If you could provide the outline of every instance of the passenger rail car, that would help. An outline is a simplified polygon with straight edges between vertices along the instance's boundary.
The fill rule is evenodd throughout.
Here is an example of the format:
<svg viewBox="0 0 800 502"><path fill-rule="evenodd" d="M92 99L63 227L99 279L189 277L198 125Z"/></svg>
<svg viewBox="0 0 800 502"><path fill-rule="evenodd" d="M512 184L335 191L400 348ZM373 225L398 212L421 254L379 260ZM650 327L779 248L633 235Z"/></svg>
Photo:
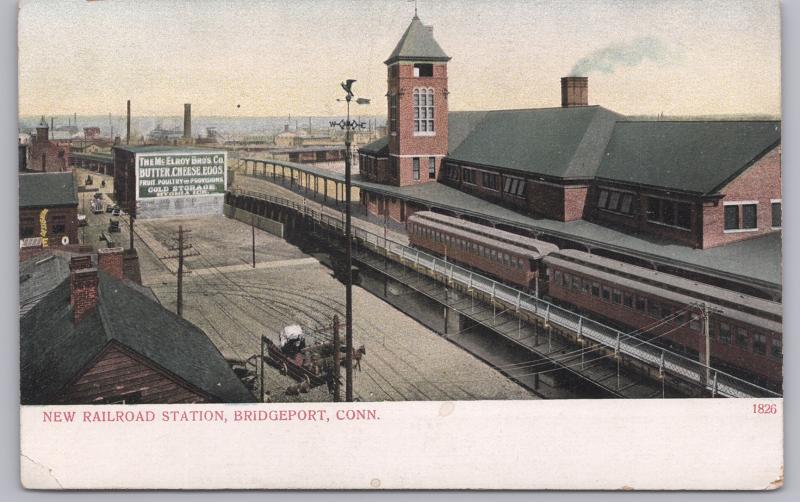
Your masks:
<svg viewBox="0 0 800 502"><path fill-rule="evenodd" d="M573 305L580 310L614 320L639 333L643 337L696 357L705 350L703 303L709 311L710 353L712 366L729 371L755 383L777 390L782 388L782 304L749 296L675 276L575 250L561 250L542 259L546 268L548 293L555 300Z"/></svg>
<svg viewBox="0 0 800 502"><path fill-rule="evenodd" d="M547 254L558 249L555 245L548 243L498 230L492 228L427 211L413 213L408 219L406 226L410 244L418 248L438 254L458 263L467 265L508 283L526 290L536 290L541 258Z"/></svg>

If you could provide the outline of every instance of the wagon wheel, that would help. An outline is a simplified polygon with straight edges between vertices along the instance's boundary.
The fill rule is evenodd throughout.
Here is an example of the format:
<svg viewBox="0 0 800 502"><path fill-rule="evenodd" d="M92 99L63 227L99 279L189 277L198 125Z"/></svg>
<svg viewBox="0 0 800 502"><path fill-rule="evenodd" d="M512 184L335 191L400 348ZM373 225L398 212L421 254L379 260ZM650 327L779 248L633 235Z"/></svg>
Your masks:
<svg viewBox="0 0 800 502"><path fill-rule="evenodd" d="M286 363L287 362L283 362L281 368L281 374L286 375L288 374L288 367Z"/></svg>

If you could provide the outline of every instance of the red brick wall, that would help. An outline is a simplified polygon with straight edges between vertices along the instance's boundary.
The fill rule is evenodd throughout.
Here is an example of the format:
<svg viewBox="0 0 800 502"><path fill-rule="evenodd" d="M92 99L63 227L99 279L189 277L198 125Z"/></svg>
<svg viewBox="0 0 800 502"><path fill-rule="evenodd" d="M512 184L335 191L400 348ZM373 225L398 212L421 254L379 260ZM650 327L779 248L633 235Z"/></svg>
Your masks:
<svg viewBox="0 0 800 502"><path fill-rule="evenodd" d="M63 207L47 208L46 220L48 246L61 246L62 237L68 236L70 244L78 244L77 206L74 207ZM43 208L20 208L19 212L20 232L20 238L23 238L22 232L24 227L33 228L35 233L31 237L41 237L40 215ZM55 232L55 224L64 225L64 232Z"/></svg>
<svg viewBox="0 0 800 502"><path fill-rule="evenodd" d="M529 211L533 212L534 214L544 216L548 218L563 221L565 215L564 211L565 205L565 195L563 187L554 184L546 183L541 183L528 180L527 184L528 204Z"/></svg>
<svg viewBox="0 0 800 502"><path fill-rule="evenodd" d="M32 170L47 172L61 172L71 170L69 166L69 145L54 143L45 138L43 139L34 138L29 147L29 153L30 161L27 167Z"/></svg>
<svg viewBox="0 0 800 502"><path fill-rule="evenodd" d="M771 199L781 199L781 148L779 145L760 159L720 191L725 196L715 205L708 204L703 208L702 237L702 248L709 248L759 236L775 231L771 226ZM735 201L758 201L757 219L758 229L754 231L724 233L724 202Z"/></svg>
<svg viewBox="0 0 800 502"><path fill-rule="evenodd" d="M144 359L112 343L104 351L96 361L72 383L68 386L59 398L60 404L89 404L107 398L116 397L135 392L140 393L141 397L140 403L158 404L181 403L195 403L206 402L207 399L184 384L146 363Z"/></svg>
<svg viewBox="0 0 800 502"><path fill-rule="evenodd" d="M398 156L400 179L392 182L402 186L435 181L438 177L441 160L448 150L448 106L445 92L447 88L447 66L443 63L433 63L433 77L414 77L413 63L399 62L398 77L389 77L388 82L389 94L398 94L398 117L396 134L390 132L389 143L390 156ZM434 122L435 136L414 135L413 92L415 88L432 88L434 92ZM413 180L412 156L420 156L420 180ZM431 155L436 157L436 175L433 179L428 176L428 159ZM391 99L387 103L387 112L391 113Z"/></svg>
<svg viewBox="0 0 800 502"><path fill-rule="evenodd" d="M97 251L98 257L98 268L116 279L121 280L124 278L123 267L123 247L116 247L114 248L102 248Z"/></svg>
<svg viewBox="0 0 800 502"><path fill-rule="evenodd" d="M73 309L73 319L76 324L93 311L97 304L98 292L98 281L97 270L92 268L86 268L72 272L71 281L71 294L70 299Z"/></svg>
<svg viewBox="0 0 800 502"><path fill-rule="evenodd" d="M581 186L564 186L564 210L563 221L572 221L582 219L583 217L588 191L588 185L583 185Z"/></svg>

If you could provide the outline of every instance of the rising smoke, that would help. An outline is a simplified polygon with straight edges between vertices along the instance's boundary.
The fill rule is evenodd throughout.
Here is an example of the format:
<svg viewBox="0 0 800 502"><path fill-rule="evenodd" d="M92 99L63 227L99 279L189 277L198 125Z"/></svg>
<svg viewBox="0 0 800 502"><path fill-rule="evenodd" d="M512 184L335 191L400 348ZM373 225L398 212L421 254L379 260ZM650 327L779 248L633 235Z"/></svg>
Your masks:
<svg viewBox="0 0 800 502"><path fill-rule="evenodd" d="M587 76L593 72L611 74L619 67L634 67L645 61L650 61L664 64L676 58L680 55L659 39L652 37L640 37L628 43L616 43L596 51L578 61L571 70L570 76Z"/></svg>

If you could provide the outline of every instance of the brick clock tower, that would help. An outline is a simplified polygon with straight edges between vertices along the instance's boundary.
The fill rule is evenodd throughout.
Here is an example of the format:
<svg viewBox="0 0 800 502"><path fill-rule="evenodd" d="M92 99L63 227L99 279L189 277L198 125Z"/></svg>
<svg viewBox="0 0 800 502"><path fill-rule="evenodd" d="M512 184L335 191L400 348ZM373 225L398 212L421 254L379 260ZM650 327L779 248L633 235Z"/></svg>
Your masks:
<svg viewBox="0 0 800 502"><path fill-rule="evenodd" d="M415 15L393 52L385 62L388 68L388 180L390 184L402 186L429 182L437 179L441 162L448 150L448 108L447 63L450 59L433 38L433 27L423 25L419 18Z"/></svg>

